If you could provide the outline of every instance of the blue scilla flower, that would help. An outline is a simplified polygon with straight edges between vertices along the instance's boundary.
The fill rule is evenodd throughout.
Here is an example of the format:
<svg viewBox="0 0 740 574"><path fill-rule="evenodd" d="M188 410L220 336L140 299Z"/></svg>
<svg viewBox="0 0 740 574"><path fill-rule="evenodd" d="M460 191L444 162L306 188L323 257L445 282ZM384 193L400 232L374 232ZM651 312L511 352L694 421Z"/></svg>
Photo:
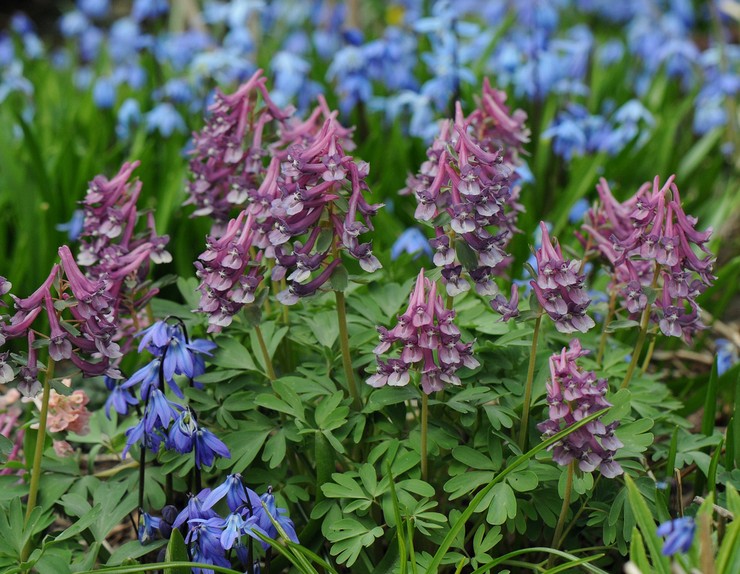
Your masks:
<svg viewBox="0 0 740 574"><path fill-rule="evenodd" d="M158 132L165 137L170 137L174 132L183 133L186 131L186 126L182 117L172 104L168 102L157 104L145 117L145 124L149 133Z"/></svg>
<svg viewBox="0 0 740 574"><path fill-rule="evenodd" d="M162 442L162 438L160 434L155 432L147 432L145 427L146 423L145 419L141 419L134 427L129 428L126 432L127 441L122 454L122 458L125 458L129 450L135 444L140 443L148 449L155 453L157 453Z"/></svg>
<svg viewBox="0 0 740 574"><path fill-rule="evenodd" d="M125 382L121 386L122 389L126 390L131 388L140 383L140 395L142 400L146 401L150 394L151 390L159 387L159 374L161 361L159 358L155 358L148 364L138 370ZM183 398L182 392L176 384L168 381L171 387L178 397Z"/></svg>
<svg viewBox="0 0 740 574"><path fill-rule="evenodd" d="M116 97L116 87L111 78L101 77L95 83L93 89L93 100L96 106L100 109L109 109L113 107Z"/></svg>
<svg viewBox="0 0 740 574"><path fill-rule="evenodd" d="M136 56L137 52L149 43L150 38L142 34L138 23L131 18L126 17L118 19L114 22L110 29L110 37L108 45L111 57L114 62L124 62Z"/></svg>
<svg viewBox="0 0 740 574"><path fill-rule="evenodd" d="M27 96L33 95L34 87L28 79L23 76L23 67L21 61L15 61L3 71L0 80L0 104L13 92L20 92Z"/></svg>
<svg viewBox="0 0 740 574"><path fill-rule="evenodd" d="M130 406L138 403L137 399L128 389L124 389L116 380L106 376L104 380L106 388L110 391L105 403L105 410L107 418L111 418L110 413L112 407L118 414L127 415Z"/></svg>
<svg viewBox="0 0 740 574"><path fill-rule="evenodd" d="M76 241L79 236L82 232L84 227L84 210L77 209L73 213L72 217L69 221L55 225L55 229L59 231L66 231L69 241Z"/></svg>
<svg viewBox="0 0 740 574"><path fill-rule="evenodd" d="M198 428L195 418L190 410L186 408L179 414L174 423L170 428L165 446L169 450L173 450L181 454L190 453L193 449L193 440Z"/></svg>
<svg viewBox="0 0 740 574"><path fill-rule="evenodd" d="M136 336L141 338L138 348L139 354L145 349L155 356L160 357L174 335L174 328L164 321L157 321L150 326L139 332Z"/></svg>
<svg viewBox="0 0 740 574"><path fill-rule="evenodd" d="M657 530L658 536L666 537L662 550L662 554L666 556L672 556L677 553L684 553L688 552L692 544L696 527L694 520L689 517L684 517L665 522L660 525Z"/></svg>
<svg viewBox="0 0 740 574"><path fill-rule="evenodd" d="M263 504L263 511L258 520L257 524L259 528L265 531L270 538L277 539L279 535L277 528L273 525L273 520L278 523L290 540L296 543L299 543L293 522L287 515L287 510L282 508L278 508L276 502L275 497L272 493L272 487L270 486L265 494L259 497ZM263 547L267 548L267 544L263 542Z"/></svg>
<svg viewBox="0 0 740 574"><path fill-rule="evenodd" d="M231 564L225 560L225 554L222 546L220 540L224 525L224 519L217 516L208 519L198 518L189 521L190 529L185 539L185 541L193 551L193 561L222 565L227 567Z"/></svg>
<svg viewBox="0 0 740 574"><path fill-rule="evenodd" d="M68 38L80 36L90 25L88 18L80 11L73 10L63 14L59 21L59 27L63 36Z"/></svg>
<svg viewBox="0 0 740 574"><path fill-rule="evenodd" d="M35 28L32 20L23 12L15 12L11 18L10 25L11 29L17 34L22 36L34 32Z"/></svg>
<svg viewBox="0 0 740 574"><path fill-rule="evenodd" d="M108 15L110 8L110 0L77 0L76 4L78 9L87 16L93 19L100 19L104 18Z"/></svg>
<svg viewBox="0 0 740 574"><path fill-rule="evenodd" d="M117 136L121 139L126 140L130 138L132 129L139 125L141 118L141 113L138 101L132 98L127 98L121 105L118 111L117 117L116 132Z"/></svg>
<svg viewBox="0 0 740 574"><path fill-rule="evenodd" d="M570 211L568 215L568 220L571 224L575 224L581 222L588 211L590 207L590 202L585 198L581 198L574 204Z"/></svg>
<svg viewBox="0 0 740 574"><path fill-rule="evenodd" d="M242 480L241 473L229 474L223 483L211 491L203 501L202 506L204 510L210 509L221 500L225 497L229 508L233 512L245 507L255 512L261 508L260 498L255 492L244 485Z"/></svg>
<svg viewBox="0 0 740 574"><path fill-rule="evenodd" d="M134 0L131 12L131 16L135 21L140 22L145 20L154 19L166 15L170 9L167 0Z"/></svg>
<svg viewBox="0 0 740 574"><path fill-rule="evenodd" d="M205 466L207 467L212 465L217 455L223 458L231 459L230 452L224 443L210 431L201 427L195 432L194 439L195 465L199 468Z"/></svg>
<svg viewBox="0 0 740 574"><path fill-rule="evenodd" d="M138 536L139 542L143 545L147 545L158 537L159 533L159 529L161 522L161 518L152 516L147 513L141 513L139 517L138 532Z"/></svg>
<svg viewBox="0 0 740 574"><path fill-rule="evenodd" d="M431 257L432 255L432 249L426 236L416 227L411 227L402 232L391 248L391 256L392 260L396 260L404 252L415 256L415 258L424 253Z"/></svg>
<svg viewBox="0 0 740 574"><path fill-rule="evenodd" d="M101 46L105 38L103 31L94 26L87 26L81 33L78 40L79 42L79 50L80 56L83 62L92 62L96 59L100 52Z"/></svg>
<svg viewBox="0 0 740 574"><path fill-rule="evenodd" d="M8 34L0 32L0 67L5 67L10 65L14 61L15 55L15 50L13 40Z"/></svg>
<svg viewBox="0 0 740 574"><path fill-rule="evenodd" d="M245 522L244 518L238 513L231 513L226 518L224 524L224 528L220 538L221 545L224 550L230 550L236 541L241 537Z"/></svg>
<svg viewBox="0 0 740 574"><path fill-rule="evenodd" d="M721 338L715 340L716 348L717 371L720 376L726 372L739 361L737 348L731 341Z"/></svg>
<svg viewBox="0 0 740 574"><path fill-rule="evenodd" d="M178 515L172 524L173 528L178 528L182 525L192 520L201 519L205 520L218 516L216 512L211 509L203 509L203 502L211 492L211 488L206 488L196 495L189 494L188 502L184 509Z"/></svg>
<svg viewBox="0 0 740 574"><path fill-rule="evenodd" d="M145 432L152 433L155 429L162 430L167 429L169 425L178 415L177 408L182 408L175 403L169 401L161 390L155 388L151 390L143 417Z"/></svg>

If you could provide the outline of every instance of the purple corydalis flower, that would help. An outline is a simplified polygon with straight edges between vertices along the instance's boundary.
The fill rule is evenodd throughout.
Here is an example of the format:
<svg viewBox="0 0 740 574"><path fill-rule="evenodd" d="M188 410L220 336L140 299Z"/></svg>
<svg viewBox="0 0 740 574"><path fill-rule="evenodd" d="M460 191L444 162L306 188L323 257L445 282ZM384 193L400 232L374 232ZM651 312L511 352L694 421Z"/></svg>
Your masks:
<svg viewBox="0 0 740 574"><path fill-rule="evenodd" d="M600 253L614 268L613 288L618 289L625 295L621 300L629 313L635 318L648 306L648 290L654 288L660 290L651 320L668 336L681 336L688 342L694 333L703 327L696 299L715 279L712 273L714 259L706 246L711 234L711 229L701 232L695 229L697 220L685 214L682 208L678 189L672 175L661 187L658 176L652 182L643 184L632 197L621 203L614 198L606 181L602 179L597 187L601 204L589 211L584 229Z"/></svg>
<svg viewBox="0 0 740 574"><path fill-rule="evenodd" d="M537 268L537 278L530 282L540 305L555 323L556 329L563 333L571 333L575 331L586 332L594 326L594 321L585 313L590 301L584 286L584 276L578 272L578 262L565 259L559 245L553 246L546 224L541 221L540 226L542 235L541 246L535 253Z"/></svg>
<svg viewBox="0 0 740 574"><path fill-rule="evenodd" d="M611 406L604 398L607 391L607 379L597 379L593 371L584 372L577 366L577 359L589 352L582 349L579 341L575 339L571 341L569 350L565 348L550 357L550 379L547 385L547 400L549 407L549 419L537 425L545 438L551 436L592 414ZM618 425L618 421L605 426L599 418L571 434L553 447L553 458L558 464L565 465L576 460L581 471L590 472L598 468L605 477L612 478L623 473L622 468L614 459L617 449L623 445L614 434L614 430Z"/></svg>
<svg viewBox="0 0 740 574"><path fill-rule="evenodd" d="M472 344L465 344L460 341L460 331L454 323L455 311L445 309L442 297L437 294L436 283L425 278L423 268L417 277L416 284L409 298L409 304L405 312L397 318L399 322L390 330L378 326L381 342L376 348L377 371L367 379L367 383L374 387L407 385L411 380L410 370L414 369L420 372L422 389L428 394L444 387L444 383L455 385L462 384L455 373L459 367L476 368L479 363L472 355ZM400 357L382 361L379 356L388 351L395 342L402 345Z"/></svg>
<svg viewBox="0 0 740 574"><path fill-rule="evenodd" d="M519 294L517 284L512 284L511 289L511 297L507 300L503 295L496 295L490 303L492 309L501 315L501 321L507 321L518 316L519 316L518 304L519 300Z"/></svg>
<svg viewBox="0 0 740 574"><path fill-rule="evenodd" d="M519 156L528 137L524 122L526 114L518 109L512 116L504 103L507 95L492 88L486 79L478 108L467 117L463 115L461 105L457 103L455 118L441 123L440 132L427 152L428 160L423 163L418 174L407 179L407 185L401 193L413 193L418 201L415 217L424 221L434 221L444 213L452 219L436 228L436 238L430 242L435 251L434 264L442 267L448 295L454 296L468 290L461 265L456 264L456 243L460 242L472 251L475 261L464 262L479 295L490 297L498 291L491 277L501 275L510 260L505 248L516 231L516 217L522 209L518 202L519 189L514 185L514 171L521 162Z"/></svg>

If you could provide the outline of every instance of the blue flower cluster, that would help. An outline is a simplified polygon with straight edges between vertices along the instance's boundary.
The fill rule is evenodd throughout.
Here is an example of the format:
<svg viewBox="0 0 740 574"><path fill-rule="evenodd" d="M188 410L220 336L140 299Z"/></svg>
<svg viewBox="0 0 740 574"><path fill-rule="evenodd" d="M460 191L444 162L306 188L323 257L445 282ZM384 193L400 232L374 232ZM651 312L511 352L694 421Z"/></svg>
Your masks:
<svg viewBox="0 0 740 574"><path fill-rule="evenodd" d="M254 557L250 551L253 539L260 543L265 550L270 546L261 537L276 539L284 537L298 544L298 540L293 522L286 514L286 509L278 508L271 486L261 497L245 486L239 473L228 475L224 482L213 490L206 488L195 496L191 496L185 508L181 511L172 524L173 528L187 527L185 541L188 545L193 561L201 563L227 567L232 567L230 556L234 552L242 567L246 568ZM229 512L226 516L221 516L213 508L224 499Z"/></svg>
<svg viewBox="0 0 740 574"><path fill-rule="evenodd" d="M195 413L188 407L169 400L166 396L165 383L174 395L181 399L185 398L176 375L187 378L192 385L198 385L193 380L205 372L204 356L209 356L216 346L213 342L203 339L189 340L183 326L179 324L173 326L164 321L158 321L140 333L139 353L146 350L155 357L120 385L111 379L105 379L110 393L105 406L108 417L112 407L120 414L127 414L132 405L137 405L137 411L143 409L139 422L126 432L127 442L123 455L134 445L138 443L156 453L163 443L165 448L182 454L193 453L196 467L211 466L217 456L229 458L230 454L225 444L210 431L198 424ZM138 386L139 399L133 393L133 389Z"/></svg>

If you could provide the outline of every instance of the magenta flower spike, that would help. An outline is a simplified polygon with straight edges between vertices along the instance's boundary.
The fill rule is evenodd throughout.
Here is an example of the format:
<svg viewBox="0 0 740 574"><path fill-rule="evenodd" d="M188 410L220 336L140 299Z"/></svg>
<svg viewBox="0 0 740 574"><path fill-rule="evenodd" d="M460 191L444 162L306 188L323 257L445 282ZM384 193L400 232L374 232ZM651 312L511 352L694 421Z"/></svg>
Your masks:
<svg viewBox="0 0 740 574"><path fill-rule="evenodd" d="M545 223L541 222L542 241L541 246L535 253L538 268L536 279L530 282L539 303L554 322L557 330L563 333L571 333L575 331L586 332L594 326L594 321L585 313L590 301L584 287L584 276L578 273L578 262L565 259L559 246L553 246Z"/></svg>
<svg viewBox="0 0 740 574"><path fill-rule="evenodd" d="M701 232L696 230L697 220L686 215L680 203L680 195L672 175L661 187L659 177L640 187L633 197L620 204L614 197L606 181L602 179L597 187L601 203L590 211L584 229L599 252L614 267L614 280L612 287L622 294L620 301L632 318L636 320L648 305L648 291L658 289L654 311L648 319L667 336L683 337L688 343L696 331L703 328L696 299L715 279L712 272L714 259L706 245L711 235L711 229Z"/></svg>
<svg viewBox="0 0 740 574"><path fill-rule="evenodd" d="M472 343L462 344L460 331L454 323L455 311L445 309L443 298L437 294L436 283L425 278L423 268L417 277L416 283L410 295L408 307L404 313L397 317L397 324L389 330L381 326L377 326L380 342L374 351L377 362L377 371L367 379L367 383L374 387L407 385L411 380L411 371L419 372L421 388L427 394L443 389L445 384L460 385L461 381L455 372L461 367L476 368L479 364L472 354ZM400 358L383 361L380 356L387 353L395 343L401 344Z"/></svg>
<svg viewBox="0 0 740 574"><path fill-rule="evenodd" d="M608 387L606 379L597 379L592 371L583 372L578 365L577 359L589 353L582 349L577 339L571 341L569 350L565 348L550 357L550 379L547 384L548 420L538 424L538 428L543 434L543 438L550 437L590 415L611 406L604 398ZM558 464L565 466L576 460L581 471L588 472L598 469L606 478L613 478L623 473L621 466L614 459L617 450L623 446L614 433L619 423L615 422L605 426L599 418L568 436L553 447L553 458Z"/></svg>

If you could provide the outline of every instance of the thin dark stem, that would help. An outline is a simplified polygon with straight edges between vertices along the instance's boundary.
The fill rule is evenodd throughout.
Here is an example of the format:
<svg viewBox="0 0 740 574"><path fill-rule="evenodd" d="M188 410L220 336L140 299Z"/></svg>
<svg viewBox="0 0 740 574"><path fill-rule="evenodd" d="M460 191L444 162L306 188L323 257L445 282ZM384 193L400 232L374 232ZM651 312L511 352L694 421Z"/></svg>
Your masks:
<svg viewBox="0 0 740 574"><path fill-rule="evenodd" d="M143 512L144 505L145 485L146 454L146 432L144 435L144 439L141 446L139 469L138 500L140 516L139 517L139 523Z"/></svg>
<svg viewBox="0 0 740 574"><path fill-rule="evenodd" d="M526 446L528 431L528 425L530 406L532 391L539 331L540 330L542 315L540 314L537 318L535 324L530 354L527 378L526 382L519 439L518 443L522 451L526 450Z"/></svg>

